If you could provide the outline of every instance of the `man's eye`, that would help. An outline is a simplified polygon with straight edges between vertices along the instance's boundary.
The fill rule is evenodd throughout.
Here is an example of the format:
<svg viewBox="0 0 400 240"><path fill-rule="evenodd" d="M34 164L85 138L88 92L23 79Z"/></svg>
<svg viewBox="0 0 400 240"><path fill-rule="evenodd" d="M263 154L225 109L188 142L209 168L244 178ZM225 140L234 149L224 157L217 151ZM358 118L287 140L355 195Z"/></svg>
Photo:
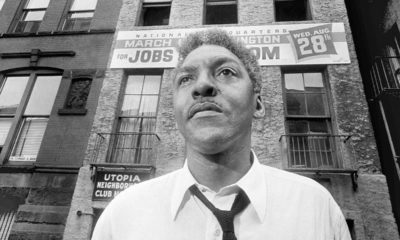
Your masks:
<svg viewBox="0 0 400 240"><path fill-rule="evenodd" d="M235 74L235 73L232 69L226 68L224 69L222 69L219 73L218 75L221 75L226 77L229 76L234 76Z"/></svg>
<svg viewBox="0 0 400 240"><path fill-rule="evenodd" d="M184 76L180 78L179 81L179 85L185 84L189 82L191 81L189 80L193 79L189 76Z"/></svg>

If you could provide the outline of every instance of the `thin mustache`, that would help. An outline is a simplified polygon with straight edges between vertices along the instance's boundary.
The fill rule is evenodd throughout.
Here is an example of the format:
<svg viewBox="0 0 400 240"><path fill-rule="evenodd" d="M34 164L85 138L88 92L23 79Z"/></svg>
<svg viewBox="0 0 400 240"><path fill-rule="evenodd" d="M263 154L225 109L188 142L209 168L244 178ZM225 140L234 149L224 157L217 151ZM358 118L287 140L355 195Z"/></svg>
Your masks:
<svg viewBox="0 0 400 240"><path fill-rule="evenodd" d="M203 100L201 101L195 102L189 109L189 119L193 117L196 113L201 111L210 110L218 112L222 112L222 108L216 102L207 100Z"/></svg>

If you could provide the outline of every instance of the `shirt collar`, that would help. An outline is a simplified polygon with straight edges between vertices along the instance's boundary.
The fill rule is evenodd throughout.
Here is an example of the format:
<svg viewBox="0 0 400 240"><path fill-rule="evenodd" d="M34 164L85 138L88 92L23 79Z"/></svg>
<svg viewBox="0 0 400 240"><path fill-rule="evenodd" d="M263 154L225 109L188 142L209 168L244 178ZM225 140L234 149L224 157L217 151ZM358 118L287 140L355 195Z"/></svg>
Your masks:
<svg viewBox="0 0 400 240"><path fill-rule="evenodd" d="M265 178L260 164L256 155L252 151L253 157L253 163L251 167L247 173L237 182L231 186L235 185L239 187L246 193L249 198L251 204L254 208L260 221L263 222L265 218L266 211L267 193ZM174 221L175 220L182 205L185 200L189 199L188 188L194 184L198 184L190 172L186 161L182 169L178 173L173 191L171 197L171 215Z"/></svg>

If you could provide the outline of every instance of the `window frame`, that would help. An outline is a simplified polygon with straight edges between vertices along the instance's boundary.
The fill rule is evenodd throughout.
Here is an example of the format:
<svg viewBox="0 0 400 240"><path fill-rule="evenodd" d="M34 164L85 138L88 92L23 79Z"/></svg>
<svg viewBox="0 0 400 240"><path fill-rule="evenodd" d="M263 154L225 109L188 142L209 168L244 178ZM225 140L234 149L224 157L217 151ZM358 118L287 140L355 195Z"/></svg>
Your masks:
<svg viewBox="0 0 400 240"><path fill-rule="evenodd" d="M6 0L0 0L0 12L3 8L4 4Z"/></svg>
<svg viewBox="0 0 400 240"><path fill-rule="evenodd" d="M282 81L281 79L282 85L282 92L284 108L285 125L285 129L288 134L289 130L286 124L286 120L301 120L326 119L330 120L330 128L328 124L328 132L330 129L330 134L334 133L332 126L333 120L332 103L331 105L332 100L330 86L329 81L327 77L326 68L322 67L309 67L305 68L291 68L287 69L283 68L281 71ZM324 86L324 92L326 100L326 104L324 106L326 111L326 115L294 115L288 114L287 105L287 92L285 84L285 74L296 73L317 73L317 72L322 74L322 79Z"/></svg>
<svg viewBox="0 0 400 240"><path fill-rule="evenodd" d="M294 149L291 149L289 142L287 144L287 152L293 152L290 154L305 154L304 157L308 152L310 155L309 163L311 167L307 166L306 168L314 168L312 160L311 153L317 154L317 149L321 152L325 152L328 154L332 154L331 159L331 166L334 167L338 163L336 153L337 147L338 147L334 140L329 138L335 134L336 132L334 126L334 116L332 106L332 99L330 86L328 77L326 67L318 67L310 66L312 67L288 68L281 69L282 94L284 111L285 136L289 139L293 137L298 140L306 136L309 142L306 142L299 145L298 141ZM285 74L289 74L292 73L301 73L304 80L304 73L321 73L324 86L324 91L326 99L326 104L324 104L326 115L290 115L287 111L287 93L285 79ZM288 121L294 121L299 121L303 120L307 122L308 131L305 133L291 133L289 130L289 126ZM327 133L310 132L310 127L309 123L314 120L317 121L325 122L327 129ZM325 136L328 137L326 140L330 143L324 147L328 148L315 147L316 141L323 140ZM288 155L287 163L290 168L297 168L303 165L295 165L296 157L290 160ZM296 146L300 148L296 150ZM303 149L301 148L305 144Z"/></svg>
<svg viewBox="0 0 400 240"><path fill-rule="evenodd" d="M170 22L171 14L172 0L166 1L161 1L163 0L157 1L149 1L143 0L141 4L139 16L138 20L136 25L139 26L147 26L145 27L152 26L169 26ZM155 8L157 7L169 7L169 11L168 22L167 24L145 25L145 21L144 17L145 13L145 9L151 8Z"/></svg>
<svg viewBox="0 0 400 240"><path fill-rule="evenodd" d="M387 32L385 36L386 40L384 44L384 55L388 57L388 66L390 70L393 75L387 74L391 77L388 79L390 83L390 86L400 86L400 31L398 27L397 23L394 23L390 30Z"/></svg>
<svg viewBox="0 0 400 240"><path fill-rule="evenodd" d="M152 69L150 70L139 70L131 72L126 73L123 79L123 84L121 84L121 87L118 101L119 103L117 109L113 133L116 135L124 132L120 130L122 122L121 119L154 119L155 128L156 127L160 101L161 95L162 82L164 78L165 69ZM126 95L126 90L128 83L129 76L133 75L137 75L138 76L142 75L147 76L160 76L159 90L157 94L142 94L144 86L145 80L144 78L141 93L139 94L140 98L138 114L134 115L122 115L122 109ZM151 95L157 95L157 105L153 116L143 116L139 115L142 98L144 96L148 96ZM114 139L111 139L106 158L106 163L121 163L112 159L116 156L115 155L114 150L117 149L118 140ZM136 152L133 160L128 164L138 164L142 163L142 159L137 159L138 152ZM139 131L138 134L138 138L143 137L142 133L147 134L151 132ZM150 133L156 134L156 129Z"/></svg>
<svg viewBox="0 0 400 240"><path fill-rule="evenodd" d="M204 3L203 20L203 24L206 25L215 25L234 24L238 24L239 22L239 15L238 0L205 0ZM208 6L228 6L226 5L231 5L236 6L236 22L226 23L211 23L207 22L207 18Z"/></svg>
<svg viewBox="0 0 400 240"><path fill-rule="evenodd" d="M312 8L311 1L309 0L303 0L305 5L305 19L299 20L292 19L290 20L278 20L277 17L277 9L276 2L282 2L286 1L290 2L298 1L296 0L273 0L274 17L274 21L277 22L283 22L300 21L308 21L313 20Z"/></svg>
<svg viewBox="0 0 400 240"><path fill-rule="evenodd" d="M33 70L27 69L29 70L11 71L3 72L0 76L0 83L3 83L7 77L14 76L28 76L29 78L24 90L18 107L12 119L12 123L7 135L6 139L1 152L0 153L0 165L5 164L11 165L28 164L33 164L37 161L14 161L9 159L15 146L20 131L21 131L23 122L25 118L30 117L47 117L48 121L50 120L51 112L53 112L58 94L61 88L62 78L63 73L62 70L55 70L41 69ZM49 115L34 115L24 116L24 112L26 107L27 106L38 76L59 76L61 77L59 86L55 95L55 99L51 108ZM5 115L0 116L4 117Z"/></svg>
<svg viewBox="0 0 400 240"><path fill-rule="evenodd" d="M49 2L46 8L27 8L30 0L22 0L20 4L16 14L15 15L9 30L9 32L14 33L34 33L39 32L40 26L43 21L44 17L45 18L48 7L50 4L51 0L49 0ZM21 24L23 22L36 22L37 25L38 23L37 30L35 31L25 31L25 27L24 26L24 31L16 31L19 26L20 22ZM36 20L37 21L24 21L23 18L30 12L38 12L40 11L44 11L43 17L40 21Z"/></svg>
<svg viewBox="0 0 400 240"><path fill-rule="evenodd" d="M75 1L80 1L78 0L68 0L65 10L60 22L59 26L59 30L62 31L87 31L91 29L92 22L94 18L95 13L98 6L99 2L100 1L96 0L96 4L94 8L89 10L90 9L76 10L71 10ZM86 29L74 29L76 28L69 29L65 29L66 24L67 26L67 21L72 19L83 20L89 20L90 18L90 23L88 28ZM93 13L92 17L91 17L71 18L72 14L74 14L75 13Z"/></svg>

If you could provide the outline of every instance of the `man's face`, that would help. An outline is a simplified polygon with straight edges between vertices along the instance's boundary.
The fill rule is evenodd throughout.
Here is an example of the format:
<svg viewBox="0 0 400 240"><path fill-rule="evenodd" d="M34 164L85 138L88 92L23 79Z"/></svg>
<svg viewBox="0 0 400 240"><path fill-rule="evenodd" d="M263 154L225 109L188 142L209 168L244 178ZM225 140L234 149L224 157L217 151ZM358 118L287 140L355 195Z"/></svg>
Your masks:
<svg viewBox="0 0 400 240"><path fill-rule="evenodd" d="M206 154L211 154L221 152L231 147L237 147L249 140L253 115L256 110L257 100L257 96L253 90L253 85L243 64L236 56L224 47L213 45L203 45L190 53L186 58L177 72L174 82L174 100L175 114L179 129L188 144L197 150Z"/></svg>

